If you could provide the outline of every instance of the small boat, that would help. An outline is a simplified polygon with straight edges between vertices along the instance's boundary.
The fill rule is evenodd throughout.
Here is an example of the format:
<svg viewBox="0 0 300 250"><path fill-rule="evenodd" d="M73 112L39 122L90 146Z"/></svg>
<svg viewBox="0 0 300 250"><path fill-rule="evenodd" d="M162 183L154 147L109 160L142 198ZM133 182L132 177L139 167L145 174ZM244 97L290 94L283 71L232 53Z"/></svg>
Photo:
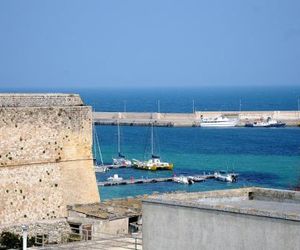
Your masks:
<svg viewBox="0 0 300 250"><path fill-rule="evenodd" d="M212 118L203 118L200 123L200 126L203 127L234 127L238 124L239 120L234 118L231 119L227 117L223 116L218 116L220 117Z"/></svg>
<svg viewBox="0 0 300 250"><path fill-rule="evenodd" d="M113 165L123 167L130 167L132 166L132 162L130 160L126 159L126 157L119 152L118 155L118 157L117 158L113 158Z"/></svg>
<svg viewBox="0 0 300 250"><path fill-rule="evenodd" d="M117 128L118 134L118 155L117 157L112 159L113 163L113 165L119 166L122 167L131 167L132 163L130 160L126 159L126 158L121 152L121 147L120 130L119 121L117 121L117 126L118 130Z"/></svg>
<svg viewBox="0 0 300 250"><path fill-rule="evenodd" d="M205 178L198 176L188 176L188 180L189 179L195 182L200 182L205 181Z"/></svg>
<svg viewBox="0 0 300 250"><path fill-rule="evenodd" d="M173 181L177 183L184 184L193 184L194 182L193 180L185 176L183 176L175 177L177 176L173 177Z"/></svg>
<svg viewBox="0 0 300 250"><path fill-rule="evenodd" d="M270 117L268 117L266 121L262 120L253 122L254 123L247 123L246 122L245 127L283 127L287 124L280 121L275 120Z"/></svg>
<svg viewBox="0 0 300 250"><path fill-rule="evenodd" d="M236 182L237 180L238 174L234 173L230 173L223 171L218 171L220 172L215 172L214 174L214 178L221 181L230 182Z"/></svg>
<svg viewBox="0 0 300 250"><path fill-rule="evenodd" d="M153 124L152 122L151 135L151 159L150 159L146 161L141 161L134 159L132 161L132 167L139 169L146 170L156 171L157 170L172 170L173 168L173 164L168 162L163 162L160 160L160 156L156 155L154 155L154 139Z"/></svg>
<svg viewBox="0 0 300 250"><path fill-rule="evenodd" d="M269 117L267 120L267 123L268 121L270 127L283 127L287 124L280 121L275 120Z"/></svg>
<svg viewBox="0 0 300 250"><path fill-rule="evenodd" d="M124 180L123 179L123 178L118 176L118 174L114 174L112 177L108 177L107 180L107 181L111 181L116 182Z"/></svg>
<svg viewBox="0 0 300 250"><path fill-rule="evenodd" d="M102 173L109 171L109 168L107 166L101 165L94 165L94 168L95 172Z"/></svg>

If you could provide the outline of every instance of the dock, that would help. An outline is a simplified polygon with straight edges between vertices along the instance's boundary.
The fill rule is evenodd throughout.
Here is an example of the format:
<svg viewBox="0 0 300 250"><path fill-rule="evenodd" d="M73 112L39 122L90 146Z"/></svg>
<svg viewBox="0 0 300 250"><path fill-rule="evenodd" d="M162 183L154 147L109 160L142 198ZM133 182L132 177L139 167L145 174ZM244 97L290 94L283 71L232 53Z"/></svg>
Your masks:
<svg viewBox="0 0 300 250"><path fill-rule="evenodd" d="M201 119L206 118L215 118L223 115L230 118L238 118L239 120L238 126L244 127L246 123L257 121L261 119L266 120L269 116L273 119L281 121L287 124L287 126L300 126L300 111L197 111L193 113L179 113L135 112L93 112L93 120L96 125L117 125L117 124L129 126L148 126L153 123L157 126L172 127L199 127Z"/></svg>
<svg viewBox="0 0 300 250"><path fill-rule="evenodd" d="M172 177L149 178L145 178L133 179L135 178L130 179L126 179L118 181L111 181L97 182L97 185L100 186L108 186L121 185L140 184L154 183L167 182L172 182L174 177L170 176ZM206 174L208 175L194 175L190 177L202 179L204 180L209 179L213 179L215 175L211 174Z"/></svg>

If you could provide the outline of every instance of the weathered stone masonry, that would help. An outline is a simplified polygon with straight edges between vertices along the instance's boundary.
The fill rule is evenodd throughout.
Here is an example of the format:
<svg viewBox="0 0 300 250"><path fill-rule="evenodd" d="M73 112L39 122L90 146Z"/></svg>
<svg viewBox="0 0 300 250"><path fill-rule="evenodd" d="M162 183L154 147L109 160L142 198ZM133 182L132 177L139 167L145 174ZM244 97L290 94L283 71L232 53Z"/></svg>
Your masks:
<svg viewBox="0 0 300 250"><path fill-rule="evenodd" d="M67 205L92 203L99 202L99 195L93 170L92 151L92 115L91 108L83 105L81 98L77 95L57 94L0 94L0 228L24 224L33 224L38 221L43 222L60 219L64 220L67 215Z"/></svg>

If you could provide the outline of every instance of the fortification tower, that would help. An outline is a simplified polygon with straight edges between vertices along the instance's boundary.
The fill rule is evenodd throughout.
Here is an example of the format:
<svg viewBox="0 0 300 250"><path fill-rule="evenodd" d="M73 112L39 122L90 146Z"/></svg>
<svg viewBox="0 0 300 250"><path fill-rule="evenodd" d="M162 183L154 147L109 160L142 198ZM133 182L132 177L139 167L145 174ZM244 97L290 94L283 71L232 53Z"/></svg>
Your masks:
<svg viewBox="0 0 300 250"><path fill-rule="evenodd" d="M79 95L63 94L0 94L0 227L8 227L13 225L30 224L37 222L47 222L67 217L67 205L99 202L100 198L93 169L92 152L92 114L91 107L84 105Z"/></svg>

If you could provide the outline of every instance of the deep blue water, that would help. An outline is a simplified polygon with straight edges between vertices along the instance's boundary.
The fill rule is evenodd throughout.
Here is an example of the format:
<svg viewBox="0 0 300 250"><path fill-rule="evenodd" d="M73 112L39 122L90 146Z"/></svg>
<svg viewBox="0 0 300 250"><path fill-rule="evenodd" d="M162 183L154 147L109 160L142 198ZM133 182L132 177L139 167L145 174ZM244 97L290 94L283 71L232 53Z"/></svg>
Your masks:
<svg viewBox="0 0 300 250"><path fill-rule="evenodd" d="M125 178L133 178L187 174L196 174L224 169L234 170L240 174L239 182L231 184L219 182L212 180L187 186L174 183L144 184L107 187L100 187L101 199L149 194L155 191L162 192L181 190L186 191L194 191L231 188L247 186L257 186L288 189L294 189L300 185L300 128L232 128L228 129L198 128L168 128L158 127L156 131L156 149L164 160L174 162L174 171L152 172L130 169L124 169L114 170L104 174L97 174L97 179L101 181L116 173ZM71 92L80 93L86 103L93 106L95 111L123 111L126 102L126 111L140 111L157 112L157 101L160 100L160 112L192 112L192 100L195 100L195 110L239 110L240 99L242 103L242 110L297 110L297 99L300 95L300 87L268 87L244 88L238 87L222 88L170 89L86 89L61 90L37 89L15 90L19 92ZM122 127L122 151L130 159L134 158L143 159L149 155L149 127ZM111 158L116 155L117 147L117 129L113 126L97 126L97 132L100 137L102 153L106 163L111 163ZM12 92L11 88L3 91Z"/></svg>

